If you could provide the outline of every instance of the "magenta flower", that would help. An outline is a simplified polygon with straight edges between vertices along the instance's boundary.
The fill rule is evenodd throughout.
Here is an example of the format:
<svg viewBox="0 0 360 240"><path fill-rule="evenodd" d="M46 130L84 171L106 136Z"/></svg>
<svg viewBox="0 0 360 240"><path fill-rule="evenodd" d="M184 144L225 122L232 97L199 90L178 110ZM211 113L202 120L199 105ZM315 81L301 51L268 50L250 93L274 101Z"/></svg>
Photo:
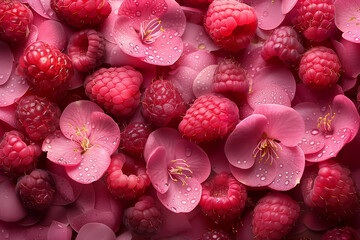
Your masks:
<svg viewBox="0 0 360 240"><path fill-rule="evenodd" d="M183 44L181 37L185 30L186 20L185 16L179 4L172 0L125 0L121 5L118 11L119 16L114 25L113 33L115 40L123 52L150 64L159 65L171 65L178 60L183 50Z"/></svg>
<svg viewBox="0 0 360 240"><path fill-rule="evenodd" d="M356 43L360 43L360 2L351 0L338 0L334 2L335 10L335 26L343 32L342 37L347 40Z"/></svg>
<svg viewBox="0 0 360 240"><path fill-rule="evenodd" d="M300 146L304 152L306 160L312 162L320 162L335 157L345 144L351 141L356 135L358 131L360 118L357 110L353 102L344 95L338 95L333 98L332 103L326 106L311 102L304 102L296 105L294 109L301 115L305 122L305 133L301 139Z"/></svg>
<svg viewBox="0 0 360 240"><path fill-rule="evenodd" d="M159 199L165 207L174 212L190 212L197 206L200 200L202 190L201 183L206 180L210 173L211 168L209 159L205 152L197 145L187 140L183 139L178 131L170 128L160 128L150 134L145 146L144 157L147 163L147 172L154 187L157 191L157 195Z"/></svg>
<svg viewBox="0 0 360 240"><path fill-rule="evenodd" d="M301 139L304 132L304 122L301 117L296 111L289 107L275 104L264 104L256 108L253 115L246 118L240 122L229 136L225 145L225 153L230 164L230 169L235 178L244 184L253 187L258 187L267 186L273 189L283 191L288 190L296 186L300 181L305 165L305 160L303 151L297 145Z"/></svg>
<svg viewBox="0 0 360 240"><path fill-rule="evenodd" d="M110 156L118 147L120 139L120 131L118 126L110 116L106 115L100 107L92 102L83 100L69 104L64 110L60 118L60 127L61 131L58 131L46 138L43 143L42 150L47 152L47 158L51 161L57 164L63 165L69 177L78 182L88 184L97 180L101 177L107 169L111 161Z"/></svg>

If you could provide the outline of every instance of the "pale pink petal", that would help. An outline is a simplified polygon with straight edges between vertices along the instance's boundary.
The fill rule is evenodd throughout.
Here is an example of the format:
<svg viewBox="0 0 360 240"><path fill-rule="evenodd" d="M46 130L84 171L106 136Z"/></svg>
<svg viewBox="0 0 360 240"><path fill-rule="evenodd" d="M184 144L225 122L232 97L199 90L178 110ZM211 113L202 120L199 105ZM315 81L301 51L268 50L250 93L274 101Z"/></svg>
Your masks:
<svg viewBox="0 0 360 240"><path fill-rule="evenodd" d="M54 196L54 198L52 202L53 205L67 205L74 202L76 200L75 198L74 191L68 180L54 173L50 173L54 181L56 190Z"/></svg>
<svg viewBox="0 0 360 240"><path fill-rule="evenodd" d="M85 184L89 184L100 179L108 168L110 164L111 160L109 152L101 147L94 146L93 148L87 150L82 156L81 163L75 166L69 166L65 167L67 173L69 177L78 182Z"/></svg>
<svg viewBox="0 0 360 240"><path fill-rule="evenodd" d="M87 211L95 208L95 204L96 200L95 191L93 184L90 184L86 185L82 185L84 186L78 198L74 204L75 209L70 209L74 211L68 211L68 217L71 217L80 213L83 213Z"/></svg>
<svg viewBox="0 0 360 240"><path fill-rule="evenodd" d="M298 0L282 0L281 10L283 14L286 14L290 12L296 4Z"/></svg>
<svg viewBox="0 0 360 240"><path fill-rule="evenodd" d="M202 95L208 94L213 92L213 87L214 75L218 65L210 65L205 68L198 74L193 82L193 92L196 98L200 97Z"/></svg>
<svg viewBox="0 0 360 240"><path fill-rule="evenodd" d="M20 58L23 54L24 50L32 43L36 41L38 36L38 29L36 25L32 24L31 26L30 24L30 32L28 38L25 43L22 44L18 46L15 46L12 51L13 51L14 59L20 59Z"/></svg>
<svg viewBox="0 0 360 240"><path fill-rule="evenodd" d="M183 35L182 36L183 41L187 41L188 42L196 48L201 50L210 51L215 51L220 49L209 36L206 32L205 29L202 25L195 24L190 22L187 22L185 31Z"/></svg>
<svg viewBox="0 0 360 240"><path fill-rule="evenodd" d="M360 9L360 2L356 1L348 0L337 0L334 5L335 7L335 25L343 32L358 30L360 30L360 11L357 9Z"/></svg>
<svg viewBox="0 0 360 240"><path fill-rule="evenodd" d="M48 20L43 22L39 27L38 25L38 40L40 40L44 42L52 45L56 47L61 51L65 49L66 44L67 40L63 26L60 22L53 20Z"/></svg>
<svg viewBox="0 0 360 240"><path fill-rule="evenodd" d="M4 107L0 107L0 120L4 122L14 128L17 128L17 122L15 116L15 112L17 107L16 104L14 104Z"/></svg>
<svg viewBox="0 0 360 240"><path fill-rule="evenodd" d="M277 104L289 107L291 106L291 101L288 94L284 91L284 89L277 85L273 84L269 84L267 85L263 85L260 87L254 86L254 87L251 92L247 95L247 101L250 106L254 109L263 104Z"/></svg>
<svg viewBox="0 0 360 240"><path fill-rule="evenodd" d="M264 115L267 119L269 123L265 131L268 137L279 140L283 145L291 147L292 146L296 146L300 141L305 131L305 127L304 122L301 116L293 109L285 106L273 104L269 105L261 105L255 109L254 113L260 114Z"/></svg>
<svg viewBox="0 0 360 240"><path fill-rule="evenodd" d="M133 238L132 233L129 231L125 231L127 232L124 232L117 236L116 240L132 240Z"/></svg>
<svg viewBox="0 0 360 240"><path fill-rule="evenodd" d="M89 240L94 239L111 240L115 240L116 236L112 229L110 229L107 225L100 223L88 223L81 227L75 240Z"/></svg>
<svg viewBox="0 0 360 240"><path fill-rule="evenodd" d="M210 65L217 64L217 59L215 55L207 51L200 50L194 49L195 50L188 53L184 53L181 57L176 63L179 67L188 67L198 72L202 70L206 67Z"/></svg>
<svg viewBox="0 0 360 240"><path fill-rule="evenodd" d="M178 213L184 212L185 213L192 211L198 204L200 200L201 196L202 190L201 184L194 178L190 178L186 180L186 184L183 185L181 181L172 181L169 185L168 191L163 194L157 191L157 196L164 206L173 212Z"/></svg>
<svg viewBox="0 0 360 240"><path fill-rule="evenodd" d="M240 119L244 119L249 116L253 114L254 109L246 102L242 104L239 107L239 115Z"/></svg>
<svg viewBox="0 0 360 240"><path fill-rule="evenodd" d="M54 10L52 9L51 4L51 0L41 0L40 2L42 5L45 12L49 18L53 19L54 20L59 20Z"/></svg>
<svg viewBox="0 0 360 240"><path fill-rule="evenodd" d="M342 38L340 42L335 40L332 41L333 44L337 54L338 55L341 62L341 66L344 72L347 76L353 77L357 77L360 73L360 67L357 63L360 59L360 44L355 43L348 41Z"/></svg>
<svg viewBox="0 0 360 240"><path fill-rule="evenodd" d="M108 41L114 43L116 43L113 36L113 32L114 24L116 20L119 16L118 14L118 10L120 6L122 3L122 1L109 1L109 3L111 6L112 10L108 17L107 17L101 25L99 29L99 30L103 35L104 38Z"/></svg>
<svg viewBox="0 0 360 240"><path fill-rule="evenodd" d="M344 74L346 73L342 74L338 82L338 84L342 87L345 92L350 90L355 87L355 86L357 82L357 77L349 77Z"/></svg>
<svg viewBox="0 0 360 240"><path fill-rule="evenodd" d="M116 231L115 227L116 223L116 220L113 213L111 212L104 212L96 209L92 209L90 210L77 216L69 218L69 222L71 227L76 231L78 232L85 224L92 223L101 223L107 225L111 230Z"/></svg>
<svg viewBox="0 0 360 240"><path fill-rule="evenodd" d="M151 20L155 18L160 18L167 10L168 12L168 7L166 1L164 0L144 0L138 1L130 0L127 0L123 1L119 9L118 8L118 13L120 16L123 15L128 17L134 19L135 23L140 24L140 22L147 20Z"/></svg>
<svg viewBox="0 0 360 240"><path fill-rule="evenodd" d="M265 129L268 122L265 116L257 114L253 114L240 122L229 136L226 142L225 147L225 153L229 161L235 168L249 169L255 164L254 151L256 148L258 143L261 139Z"/></svg>
<svg viewBox="0 0 360 240"><path fill-rule="evenodd" d="M274 29L280 25L284 19L286 15L282 13L282 1L280 0L270 0L272 1L264 0L256 0L252 6L254 7L257 16L258 22L258 27L265 30L269 30Z"/></svg>
<svg viewBox="0 0 360 240"><path fill-rule="evenodd" d="M72 231L71 227L66 224L60 222L54 221L53 221L49 228L47 235L47 239L50 240L71 240L72 238Z"/></svg>
<svg viewBox="0 0 360 240"><path fill-rule="evenodd" d="M293 188L300 183L300 180L304 171L305 163L305 157L303 151L298 146L292 147L288 147L281 145L282 148L277 152L279 158L275 159L273 163L276 165L276 174L274 179L272 183L268 187L275 190L280 191L285 191L289 190Z"/></svg>
<svg viewBox="0 0 360 240"><path fill-rule="evenodd" d="M245 53L240 62L240 63L245 70L246 70L248 74L248 78L250 79L254 78L254 77L260 69L267 65L267 63L261 56L262 47L263 46L252 49L248 49L250 50L243 52ZM252 47L251 44L249 48Z"/></svg>
<svg viewBox="0 0 360 240"><path fill-rule="evenodd" d="M360 30L351 30L353 31L348 31L343 33L342 36L345 39L351 42L358 44L360 43Z"/></svg>
<svg viewBox="0 0 360 240"><path fill-rule="evenodd" d="M178 36L182 36L185 30L186 22L186 17L181 7L176 1L172 0L165 0L167 6L167 10L164 13L160 18L161 21L162 19L162 25L165 31L168 29L176 30L175 31L180 35Z"/></svg>
<svg viewBox="0 0 360 240"><path fill-rule="evenodd" d="M7 44L1 41L0 42L0 57L1 55L0 62L0 85L4 84L9 78L12 71L12 69L14 65L14 57L12 52Z"/></svg>
<svg viewBox="0 0 360 240"><path fill-rule="evenodd" d="M186 17L187 23L193 23L198 25L202 25L203 21L204 11L200 9L186 6L181 6L182 10L183 10Z"/></svg>
<svg viewBox="0 0 360 240"><path fill-rule="evenodd" d="M193 89L193 84L198 72L189 67L181 67L183 66L179 67L175 70L169 73L170 74L167 79L173 83L174 87L176 87L183 99L185 103L189 104L195 100L195 96L192 89Z"/></svg>
<svg viewBox="0 0 360 240"><path fill-rule="evenodd" d="M51 19L51 18L45 10L40 0L29 0L28 3L33 10L42 17L47 19Z"/></svg>
<svg viewBox="0 0 360 240"><path fill-rule="evenodd" d="M156 190L161 193L165 193L168 190L169 186L168 164L171 160L172 159L168 159L168 158L165 147L159 146L153 151L151 153L147 161L147 173L151 181L151 182Z"/></svg>
<svg viewBox="0 0 360 240"><path fill-rule="evenodd" d="M25 78L21 76L16 73L15 69L13 69L12 73L7 82L2 85L0 85L0 107L8 106L13 104L15 102L25 94L29 87Z"/></svg>
<svg viewBox="0 0 360 240"><path fill-rule="evenodd" d="M73 73L74 72L71 78L67 84L67 90L73 90L78 88L82 86L84 82L85 78L84 74L80 72L75 69L73 69Z"/></svg>

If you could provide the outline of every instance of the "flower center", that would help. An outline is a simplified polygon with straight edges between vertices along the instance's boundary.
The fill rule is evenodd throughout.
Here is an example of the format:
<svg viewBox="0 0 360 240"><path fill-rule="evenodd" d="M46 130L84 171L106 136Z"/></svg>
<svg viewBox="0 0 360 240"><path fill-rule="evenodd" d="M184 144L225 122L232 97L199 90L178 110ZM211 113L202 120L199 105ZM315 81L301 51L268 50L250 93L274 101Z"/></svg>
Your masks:
<svg viewBox="0 0 360 240"><path fill-rule="evenodd" d="M317 122L318 122L317 126L319 130L325 133L331 133L333 130L332 126L332 122L335 117L336 114L334 112L333 114L331 108L329 105L330 111L331 112L327 113L324 117L319 117Z"/></svg>
<svg viewBox="0 0 360 240"><path fill-rule="evenodd" d="M142 42L146 44L150 44L152 43L163 34L164 30L161 25L161 20L160 20L157 18L155 18L148 22L142 22L140 26L140 35Z"/></svg>
<svg viewBox="0 0 360 240"><path fill-rule="evenodd" d="M282 148L278 140L268 138L264 133L262 138L257 145L253 152L253 155L255 159L258 155L260 158L260 163L264 158L266 164L270 159L270 165L272 165L274 158L278 159L279 157L277 153L280 149L282 152Z"/></svg>
<svg viewBox="0 0 360 240"><path fill-rule="evenodd" d="M82 125L84 126L80 129L79 127L75 127L70 124L69 124L74 130L76 135L72 135L71 138L71 140L77 142L78 144L79 142L82 149L81 154L84 154L86 151L92 147L86 133L89 130L85 128L85 124ZM75 152L79 151L76 147L74 150Z"/></svg>
<svg viewBox="0 0 360 240"><path fill-rule="evenodd" d="M190 168L190 167L186 162L186 160L182 159L174 159L176 160L172 160L172 164L170 168L168 168L168 172L170 179L176 182L180 180L182 182L182 186L184 186L186 184L186 180L190 178L191 178L191 174L193 173Z"/></svg>

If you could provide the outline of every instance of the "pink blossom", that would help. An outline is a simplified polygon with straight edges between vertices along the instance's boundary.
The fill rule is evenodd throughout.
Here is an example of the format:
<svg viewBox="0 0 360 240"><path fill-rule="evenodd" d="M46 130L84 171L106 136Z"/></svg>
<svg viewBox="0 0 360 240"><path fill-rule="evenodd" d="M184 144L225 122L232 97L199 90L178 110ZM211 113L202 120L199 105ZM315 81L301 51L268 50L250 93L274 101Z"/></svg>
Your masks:
<svg viewBox="0 0 360 240"><path fill-rule="evenodd" d="M202 190L201 183L206 180L210 173L211 166L207 155L199 146L187 140L183 139L178 131L170 128L160 128L151 133L145 146L144 157L147 163L147 172L154 187L157 191L157 195L159 199L165 207L174 212L190 212L197 206L200 200Z"/></svg>
<svg viewBox="0 0 360 240"><path fill-rule="evenodd" d="M300 181L305 165L305 160L303 151L297 145L301 139L304 132L304 122L299 114L292 108L275 104L264 104L256 108L253 114L240 122L229 136L225 145L225 153L230 164L230 169L235 178L245 185L256 187L268 186L270 188L282 191L288 190L296 186Z"/></svg>
<svg viewBox="0 0 360 240"><path fill-rule="evenodd" d="M124 53L137 58L145 62L156 65L171 65L181 56L183 49L183 43L180 36L184 33L186 22L186 18L179 4L172 0L125 0L120 6L117 13L120 15L116 20L113 31L114 39Z"/></svg>
<svg viewBox="0 0 360 240"><path fill-rule="evenodd" d="M92 102L83 100L69 104L64 110L60 118L60 127L61 131L58 131L46 138L43 143L42 150L47 152L47 158L51 161L57 164L63 165L69 177L78 182L88 184L97 180L101 177L107 169L111 161L110 156L118 148L120 137L120 131L118 126L111 117L105 114L100 107Z"/></svg>
<svg viewBox="0 0 360 240"><path fill-rule="evenodd" d="M334 2L335 10L335 24L343 33L343 38L349 41L356 43L360 43L360 2L351 0L338 0Z"/></svg>

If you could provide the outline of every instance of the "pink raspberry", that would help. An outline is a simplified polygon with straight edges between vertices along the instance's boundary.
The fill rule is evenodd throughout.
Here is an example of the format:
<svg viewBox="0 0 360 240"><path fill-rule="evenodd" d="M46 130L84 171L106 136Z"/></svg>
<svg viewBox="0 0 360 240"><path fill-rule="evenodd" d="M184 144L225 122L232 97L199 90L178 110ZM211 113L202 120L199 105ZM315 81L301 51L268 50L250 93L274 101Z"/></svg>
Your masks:
<svg viewBox="0 0 360 240"><path fill-rule="evenodd" d="M235 0L214 0L209 6L204 21L205 27L211 37L217 45L229 51L236 52L248 46L257 28L257 20L255 10L251 7L245 4Z"/></svg>
<svg viewBox="0 0 360 240"><path fill-rule="evenodd" d="M282 26L274 30L263 46L261 54L264 60L268 60L274 57L278 57L281 61L291 63L298 63L301 57L301 54L305 51L301 43L301 39L297 33L292 27L288 26Z"/></svg>
<svg viewBox="0 0 360 240"><path fill-rule="evenodd" d="M121 150L134 157L138 157L142 155L143 153L145 144L149 135L152 131L151 127L149 124L141 122L133 122L126 126L124 130L121 134L121 141L120 146Z"/></svg>
<svg viewBox="0 0 360 240"><path fill-rule="evenodd" d="M55 184L52 178L47 171L39 169L35 169L28 175L26 175L19 179L16 186L16 191L18 194L24 207L30 210L43 210L47 208L52 202L55 192Z"/></svg>
<svg viewBox="0 0 360 240"><path fill-rule="evenodd" d="M321 240L359 240L359 236L357 232L352 228L347 226L339 228L336 228L328 231L322 236Z"/></svg>
<svg viewBox="0 0 360 240"><path fill-rule="evenodd" d="M254 210L252 222L253 232L255 239L260 240L273 240L282 239L291 229L299 216L300 212L300 208L298 204L292 198L287 195L277 192L271 192L264 197L259 200Z"/></svg>
<svg viewBox="0 0 360 240"><path fill-rule="evenodd" d="M86 77L84 84L86 95L93 101L97 103L115 116L128 116L132 114L140 103L140 87L143 81L143 77L141 73L130 66L122 66L124 67L110 68L102 68L96 71L92 74Z"/></svg>
<svg viewBox="0 0 360 240"><path fill-rule="evenodd" d="M203 95L196 99L192 106L187 110L185 115L179 126L179 131L185 136L193 141L198 142L210 141L226 135L232 130L234 129L239 120L239 115L237 105L227 98L214 95Z"/></svg>
<svg viewBox="0 0 360 240"><path fill-rule="evenodd" d="M111 12L111 6L107 0L51 0L51 6L54 10L58 16L71 26L78 28L93 28L97 27L102 24Z"/></svg>
<svg viewBox="0 0 360 240"><path fill-rule="evenodd" d="M150 184L150 180L146 172L145 164L140 162L136 162L130 157L120 153L112 155L110 165L106 173L105 178L109 191L115 196L129 200L137 198L143 195L146 189Z"/></svg>
<svg viewBox="0 0 360 240"><path fill-rule="evenodd" d="M341 65L340 61L336 53L332 49L320 46L321 47L315 47L307 51L302 57L300 62L299 73L299 77L303 80L304 84L314 89L322 89L329 88L335 84L338 80L340 75Z"/></svg>
<svg viewBox="0 0 360 240"><path fill-rule="evenodd" d="M309 177L302 180L302 192L305 204L316 209L318 211L330 219L341 220L349 217L359 206L357 193L354 182L350 175L350 170L331 160L330 160L319 163L319 170L317 174Z"/></svg>
<svg viewBox="0 0 360 240"><path fill-rule="evenodd" d="M204 233L201 237L200 240L230 240L230 238L229 234L220 229L210 229Z"/></svg>
<svg viewBox="0 0 360 240"><path fill-rule="evenodd" d="M71 60L75 69L79 71L84 72L94 69L100 62L104 54L105 50L105 42L102 34L92 29L85 29L75 33L70 37L68 47L68 53Z"/></svg>
<svg viewBox="0 0 360 240"><path fill-rule="evenodd" d="M29 144L25 141L23 134L17 131L13 130L5 133L1 142L0 143L0 171L6 175L10 177L15 178L30 172L35 168L37 164L37 160L41 153L41 149L38 145L33 143Z"/></svg>
<svg viewBox="0 0 360 240"><path fill-rule="evenodd" d="M54 132L58 128L61 112L59 108L56 104L51 102L44 98L39 97L34 95L24 96L19 102L15 114L17 120L21 128L25 130L29 137L34 141L40 141L46 138L50 134Z"/></svg>
<svg viewBox="0 0 360 240"><path fill-rule="evenodd" d="M144 196L136 202L135 207L131 207L125 210L124 217L124 223L127 228L132 232L139 235L148 237L153 235L157 233L162 225L162 221L160 209L156 206L153 198L149 196Z"/></svg>
<svg viewBox="0 0 360 240"><path fill-rule="evenodd" d="M323 41L327 39L332 35L335 30L335 22L334 24L335 13L334 0L298 0L296 5L290 14L294 17L291 17L293 24L297 30L301 32L306 39L318 42Z"/></svg>
<svg viewBox="0 0 360 240"><path fill-rule="evenodd" d="M185 114L186 109L184 101L178 91L171 82L163 80L156 80L150 85L146 89L144 93L144 97L142 105L143 107L143 115L150 120L150 122L159 127L166 126L170 126L177 125L181 118L181 115Z"/></svg>
<svg viewBox="0 0 360 240"><path fill-rule="evenodd" d="M240 216L243 211L245 207L245 203L247 196L246 187L235 179L232 175L225 172L223 172L215 175L202 184L202 194L201 199L199 204L206 215L218 223L225 221L232 221L236 218Z"/></svg>

